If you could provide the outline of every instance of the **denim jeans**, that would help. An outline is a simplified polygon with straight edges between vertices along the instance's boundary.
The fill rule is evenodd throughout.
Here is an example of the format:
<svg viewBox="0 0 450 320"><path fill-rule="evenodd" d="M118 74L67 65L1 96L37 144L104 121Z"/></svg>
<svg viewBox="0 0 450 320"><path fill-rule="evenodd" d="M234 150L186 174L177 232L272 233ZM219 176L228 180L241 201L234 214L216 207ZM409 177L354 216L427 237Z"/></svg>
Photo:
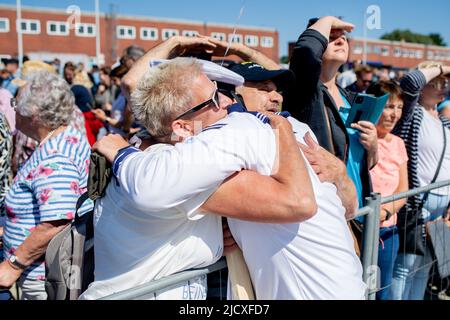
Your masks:
<svg viewBox="0 0 450 320"><path fill-rule="evenodd" d="M390 293L392 283L394 264L395 263L399 247L399 238L398 231L396 225L391 227L383 228L380 229L380 237L382 241L379 246L378 255L378 266L380 269L380 291L377 292L377 300L391 300Z"/></svg>
<svg viewBox="0 0 450 320"><path fill-rule="evenodd" d="M394 266L393 280L391 290L391 298L394 300L423 300L433 260L430 248L426 247L426 251L424 256L408 253L401 253L401 247ZM443 216L447 207L449 199L449 195L438 195L430 193L427 201L424 206L422 213L425 223L436 219Z"/></svg>
<svg viewBox="0 0 450 320"><path fill-rule="evenodd" d="M0 290L0 301L3 301L10 300L12 296L11 297L11 293L7 290Z"/></svg>

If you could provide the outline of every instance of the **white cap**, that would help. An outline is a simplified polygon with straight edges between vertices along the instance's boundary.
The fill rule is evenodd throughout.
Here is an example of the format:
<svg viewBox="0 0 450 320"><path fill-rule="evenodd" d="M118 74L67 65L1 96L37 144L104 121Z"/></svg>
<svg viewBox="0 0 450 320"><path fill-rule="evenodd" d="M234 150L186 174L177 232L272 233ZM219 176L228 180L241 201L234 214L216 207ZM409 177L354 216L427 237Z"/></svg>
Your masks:
<svg viewBox="0 0 450 320"><path fill-rule="evenodd" d="M242 86L245 82L244 78L240 75L213 62L205 60L197 59L196 60L202 67L203 72L205 73L210 80L216 81L233 85L237 87ZM150 67L154 67L158 65L166 63L172 61L165 59L156 59L150 61Z"/></svg>

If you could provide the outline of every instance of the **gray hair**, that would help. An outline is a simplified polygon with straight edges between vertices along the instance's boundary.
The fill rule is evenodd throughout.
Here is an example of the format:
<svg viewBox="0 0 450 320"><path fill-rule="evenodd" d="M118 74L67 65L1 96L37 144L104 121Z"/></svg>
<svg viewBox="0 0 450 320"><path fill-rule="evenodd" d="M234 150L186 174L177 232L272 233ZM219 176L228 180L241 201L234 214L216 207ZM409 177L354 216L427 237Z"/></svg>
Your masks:
<svg viewBox="0 0 450 320"><path fill-rule="evenodd" d="M202 66L192 58L177 58L167 63L155 67L146 72L139 82L137 88L133 91L131 96L133 113L135 117L149 132L155 138L159 138L167 136L172 133L171 124L176 117L186 111L192 105L191 84L202 72Z"/></svg>
<svg viewBox="0 0 450 320"><path fill-rule="evenodd" d="M17 107L17 111L23 116L28 117L32 116L36 118L46 127L50 129L55 129L62 125L67 125L71 120L75 105L74 97L67 82L63 79L55 74L45 71L37 71L31 75L25 86L21 89Z"/></svg>

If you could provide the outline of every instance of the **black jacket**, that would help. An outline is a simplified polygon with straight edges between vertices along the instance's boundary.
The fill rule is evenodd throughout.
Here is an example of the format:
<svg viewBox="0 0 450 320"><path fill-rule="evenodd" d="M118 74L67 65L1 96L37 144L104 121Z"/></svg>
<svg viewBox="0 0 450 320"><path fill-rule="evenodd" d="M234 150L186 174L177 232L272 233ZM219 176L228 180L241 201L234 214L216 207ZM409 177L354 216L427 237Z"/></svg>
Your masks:
<svg viewBox="0 0 450 320"><path fill-rule="evenodd" d="M317 31L312 29L308 29L300 35L293 51L290 63L290 68L294 73L296 78L295 85L287 91L284 98L283 109L290 112L292 116L309 125L316 136L320 145L346 163L348 157L349 138L345 125L340 116L337 107L326 86L320 81L320 77L322 64L322 57L328 45L328 40L321 34ZM369 172L367 165L367 158L365 155L361 167L361 177L363 188L363 197L369 196L372 190L371 182ZM352 104L355 94L339 88L344 97Z"/></svg>

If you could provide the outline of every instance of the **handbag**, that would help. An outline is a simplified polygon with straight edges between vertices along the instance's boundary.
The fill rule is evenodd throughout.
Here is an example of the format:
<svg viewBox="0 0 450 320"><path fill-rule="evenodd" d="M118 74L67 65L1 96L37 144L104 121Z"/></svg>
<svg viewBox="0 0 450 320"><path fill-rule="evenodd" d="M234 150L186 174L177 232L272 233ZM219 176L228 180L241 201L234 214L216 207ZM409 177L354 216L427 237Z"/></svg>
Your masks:
<svg viewBox="0 0 450 320"><path fill-rule="evenodd" d="M450 243L450 221L446 221L443 219L438 219L434 221L427 224L427 236L431 244L432 249L437 265L439 273L441 280L449 276L450 276L450 253L449 249Z"/></svg>
<svg viewBox="0 0 450 320"><path fill-rule="evenodd" d="M430 192L428 190L424 195L418 207L417 211L409 209L407 205L403 211L403 215L399 217L397 226L398 226L400 238L400 248L404 248L404 253L410 253L425 256L426 246L426 227L424 223L424 220L421 215L424 205L428 198ZM447 137L445 131L445 126L442 125L444 140L444 147L434 176L430 184L435 183L439 174L446 151Z"/></svg>

